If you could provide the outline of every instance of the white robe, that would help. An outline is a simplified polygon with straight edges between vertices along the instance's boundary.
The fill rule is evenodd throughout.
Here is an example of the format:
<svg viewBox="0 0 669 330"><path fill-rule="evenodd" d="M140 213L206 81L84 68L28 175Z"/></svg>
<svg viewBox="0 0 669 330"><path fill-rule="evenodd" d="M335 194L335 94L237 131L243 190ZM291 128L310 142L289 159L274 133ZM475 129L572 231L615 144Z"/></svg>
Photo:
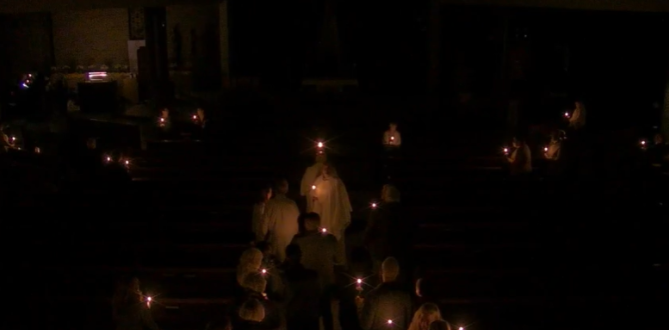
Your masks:
<svg viewBox="0 0 669 330"><path fill-rule="evenodd" d="M307 168L302 178L300 190L301 196L306 196L307 203L306 212L313 212L313 205L311 197L311 193L312 187L316 179L320 174L323 167L323 163L315 163L315 164Z"/></svg>
<svg viewBox="0 0 669 330"><path fill-rule="evenodd" d="M321 226L325 228L341 242L344 231L351 221L351 215L352 209L347 191L343 182L339 178L329 177L325 180L320 176L312 183L317 187L312 192L312 197L318 197L313 206L313 211L319 214L321 218Z"/></svg>
<svg viewBox="0 0 669 330"><path fill-rule="evenodd" d="M280 262L283 262L285 258L285 249L290 243L294 235L298 234L298 218L300 213L296 203L284 195L279 194L266 203L263 219L262 233L269 233L269 237L268 241L275 255Z"/></svg>

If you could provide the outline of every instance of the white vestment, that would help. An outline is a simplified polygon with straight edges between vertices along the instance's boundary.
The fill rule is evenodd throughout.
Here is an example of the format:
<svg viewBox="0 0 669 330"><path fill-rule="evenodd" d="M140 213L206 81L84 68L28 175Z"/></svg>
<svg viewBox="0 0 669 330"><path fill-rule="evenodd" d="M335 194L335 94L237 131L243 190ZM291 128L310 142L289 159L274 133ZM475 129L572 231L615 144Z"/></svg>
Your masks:
<svg viewBox="0 0 669 330"><path fill-rule="evenodd" d="M298 234L298 219L300 212L295 202L284 195L279 194L266 203L263 219L263 233L269 233L269 237L268 241L275 255L280 262L283 262L285 258L285 249L290 243L294 235Z"/></svg>
<svg viewBox="0 0 669 330"><path fill-rule="evenodd" d="M313 206L313 211L319 214L321 218L321 226L326 229L339 240L342 239L344 231L351 221L351 215L352 209L347 191L345 185L339 178L329 177L325 179L321 175L313 182L316 189L312 191L312 196L317 198Z"/></svg>
<svg viewBox="0 0 669 330"><path fill-rule="evenodd" d="M302 178L300 189L300 194L307 197L307 203L306 212L313 212L313 204L311 198L311 192L312 186L317 178L320 174L323 167L323 163L315 163L315 164L307 168Z"/></svg>

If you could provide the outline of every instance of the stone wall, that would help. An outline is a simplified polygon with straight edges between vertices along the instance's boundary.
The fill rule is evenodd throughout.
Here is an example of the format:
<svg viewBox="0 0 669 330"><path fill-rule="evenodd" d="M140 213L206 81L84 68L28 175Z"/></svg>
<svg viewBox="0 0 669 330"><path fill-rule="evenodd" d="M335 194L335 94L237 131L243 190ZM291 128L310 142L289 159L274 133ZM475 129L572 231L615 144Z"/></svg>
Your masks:
<svg viewBox="0 0 669 330"><path fill-rule="evenodd" d="M60 11L52 13L55 60L57 66L70 65L82 65L86 66L107 64L118 65L128 65L128 56L127 45L129 34L128 11L125 7L118 9L102 9L75 11Z"/></svg>

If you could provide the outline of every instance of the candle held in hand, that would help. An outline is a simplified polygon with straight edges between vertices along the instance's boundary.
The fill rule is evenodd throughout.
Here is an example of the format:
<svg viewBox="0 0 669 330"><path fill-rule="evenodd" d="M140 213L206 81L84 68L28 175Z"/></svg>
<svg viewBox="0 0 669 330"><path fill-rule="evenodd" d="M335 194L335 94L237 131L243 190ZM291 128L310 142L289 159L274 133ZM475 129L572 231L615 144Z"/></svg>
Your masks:
<svg viewBox="0 0 669 330"><path fill-rule="evenodd" d="M323 228L321 229L322 233L327 233L327 229L325 228Z"/></svg>
<svg viewBox="0 0 669 330"><path fill-rule="evenodd" d="M147 308L148 306L150 309L151 305L152 299L149 295L146 299Z"/></svg>
<svg viewBox="0 0 669 330"><path fill-rule="evenodd" d="M548 147L544 147L544 152L547 152L548 151Z"/></svg>
<svg viewBox="0 0 669 330"><path fill-rule="evenodd" d="M508 154L509 150L508 148L503 148L503 152L504 154Z"/></svg>
<svg viewBox="0 0 669 330"><path fill-rule="evenodd" d="M357 284L362 284L362 279L359 278L356 280Z"/></svg>
<svg viewBox="0 0 669 330"><path fill-rule="evenodd" d="M261 271L261 272L263 275L267 273L267 270L263 268Z"/></svg>
<svg viewBox="0 0 669 330"><path fill-rule="evenodd" d="M387 324L390 325L394 324L393 323L393 321L389 319L388 321L387 319Z"/></svg>
<svg viewBox="0 0 669 330"><path fill-rule="evenodd" d="M315 184L314 186L313 184L311 187L312 190L315 190L316 188Z"/></svg>
<svg viewBox="0 0 669 330"><path fill-rule="evenodd" d="M372 209L376 209L377 208L377 204L375 203L371 203L371 207Z"/></svg>
<svg viewBox="0 0 669 330"><path fill-rule="evenodd" d="M192 116L193 120L197 120L197 115L194 115Z"/></svg>
<svg viewBox="0 0 669 330"><path fill-rule="evenodd" d="M318 142L317 145L318 148L323 148L324 146L323 142Z"/></svg>
<svg viewBox="0 0 669 330"><path fill-rule="evenodd" d="M160 120L161 123L164 123L165 121L165 119L161 117Z"/></svg>
<svg viewBox="0 0 669 330"><path fill-rule="evenodd" d="M564 115L565 118L570 118L570 116L569 112L565 112Z"/></svg>

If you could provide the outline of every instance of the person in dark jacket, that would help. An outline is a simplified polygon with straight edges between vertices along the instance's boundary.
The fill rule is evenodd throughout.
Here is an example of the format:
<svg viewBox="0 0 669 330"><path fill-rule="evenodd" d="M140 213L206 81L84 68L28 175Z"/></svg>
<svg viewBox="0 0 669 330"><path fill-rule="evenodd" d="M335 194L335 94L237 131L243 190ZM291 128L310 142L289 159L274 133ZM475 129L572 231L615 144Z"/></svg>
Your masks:
<svg viewBox="0 0 669 330"><path fill-rule="evenodd" d="M394 257L389 257L381 264L381 271L382 283L367 294L365 298L357 297L356 302L362 309L360 315L360 325L363 330L387 330L389 326L395 329L406 329L411 321L412 315L412 306L410 294L396 280L400 272L400 267L398 262Z"/></svg>
<svg viewBox="0 0 669 330"><path fill-rule="evenodd" d="M233 329L238 330L265 330L270 329L262 322L265 318L265 312L264 307L262 303L256 299L250 298L243 303L239 309L237 315L239 320Z"/></svg>
<svg viewBox="0 0 669 330"><path fill-rule="evenodd" d="M321 298L321 291L320 282L316 271L305 268L301 263L302 252L299 245L291 244L286 249L286 258L283 264L279 268L283 278L286 287L285 308L285 315L288 330L319 330L319 325L320 311L319 306Z"/></svg>

